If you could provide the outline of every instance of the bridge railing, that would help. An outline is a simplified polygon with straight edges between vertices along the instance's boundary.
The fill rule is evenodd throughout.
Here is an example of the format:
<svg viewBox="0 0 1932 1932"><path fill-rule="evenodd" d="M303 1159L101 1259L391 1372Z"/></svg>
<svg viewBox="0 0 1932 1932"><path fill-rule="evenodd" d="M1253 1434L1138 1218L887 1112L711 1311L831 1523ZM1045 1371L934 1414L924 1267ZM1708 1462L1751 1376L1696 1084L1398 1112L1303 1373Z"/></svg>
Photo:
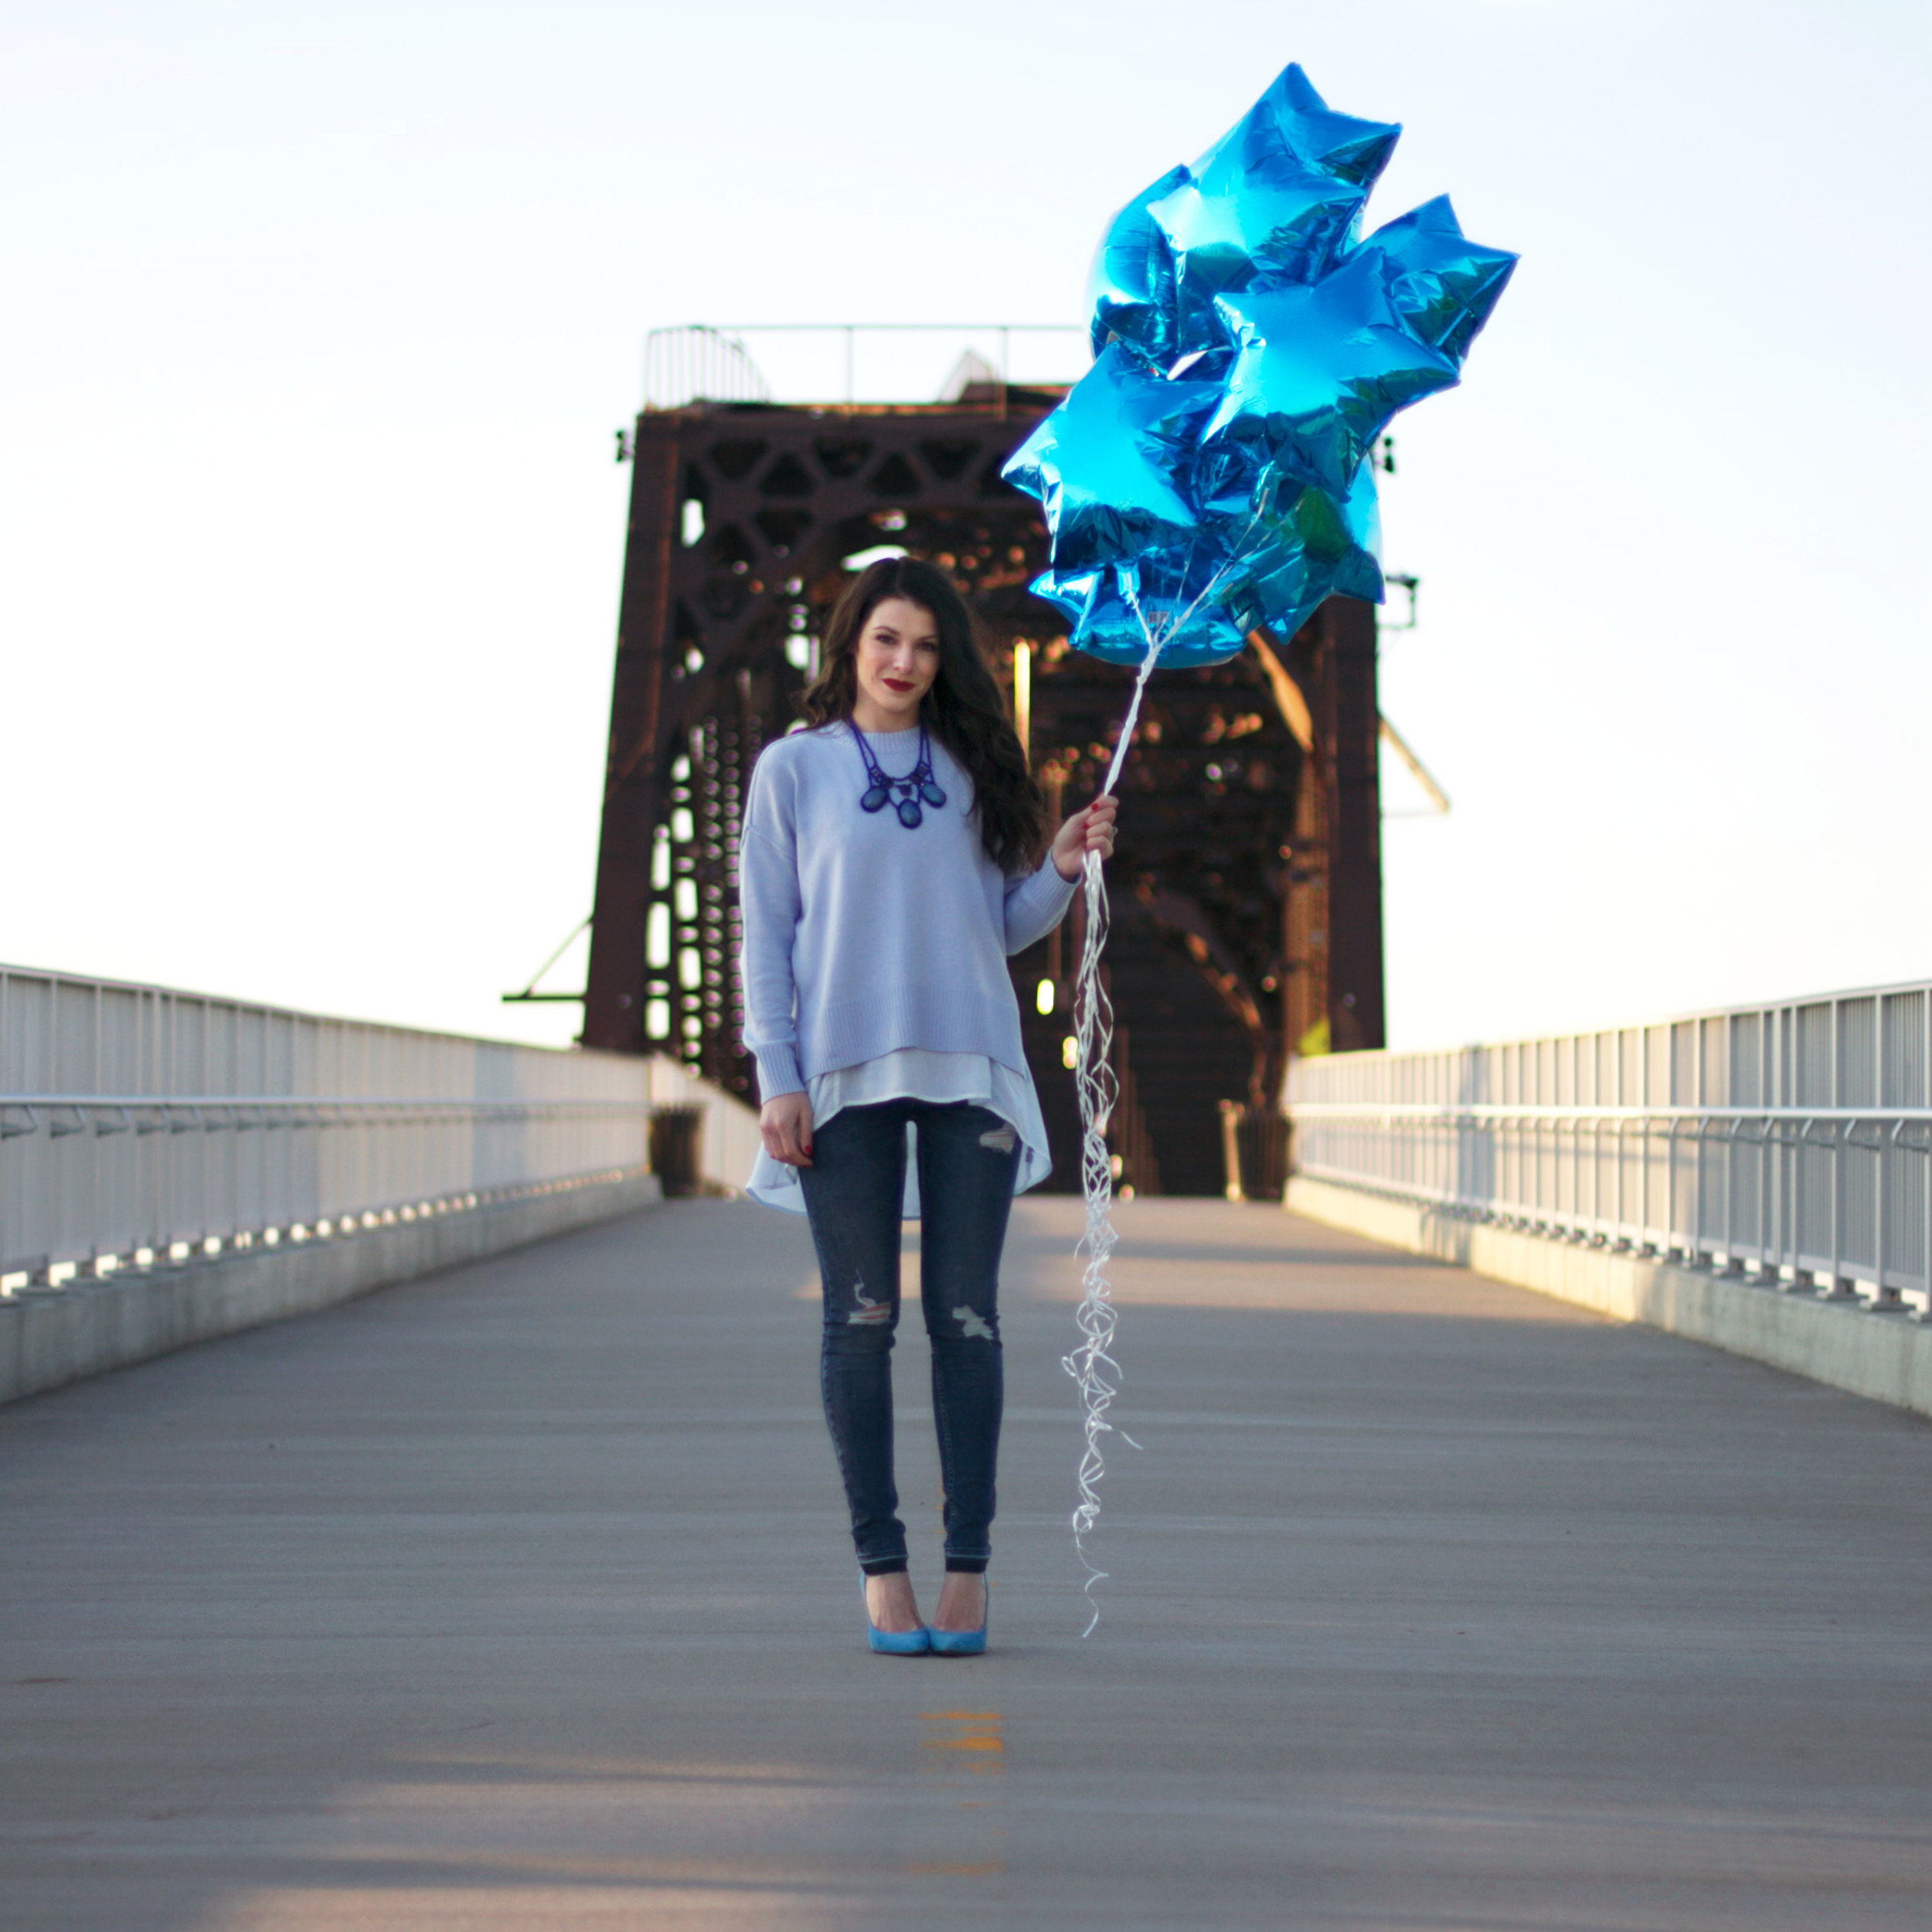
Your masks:
<svg viewBox="0 0 1932 1932"><path fill-rule="evenodd" d="M1773 1276L1894 1307L1926 1301L1932 1251L1931 985L1914 984L1836 993L1627 1027L1430 1053L1360 1053L1298 1061L1285 1092L1297 1173L1525 1230Z"/></svg>
<svg viewBox="0 0 1932 1932"><path fill-rule="evenodd" d="M543 1049L304 1014L240 1001L34 970L0 967L0 1291L250 1247L340 1237L365 1229L645 1172L649 1116L664 1105L702 1104L699 1172L726 1185L741 1180L755 1151L756 1121L665 1059Z"/></svg>

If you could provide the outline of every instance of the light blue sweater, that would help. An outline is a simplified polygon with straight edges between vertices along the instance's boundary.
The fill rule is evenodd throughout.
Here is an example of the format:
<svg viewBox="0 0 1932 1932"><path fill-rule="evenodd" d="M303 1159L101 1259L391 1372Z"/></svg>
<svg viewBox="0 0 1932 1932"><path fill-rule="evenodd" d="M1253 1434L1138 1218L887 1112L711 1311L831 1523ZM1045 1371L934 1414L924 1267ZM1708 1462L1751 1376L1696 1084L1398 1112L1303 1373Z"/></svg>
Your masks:
<svg viewBox="0 0 1932 1932"><path fill-rule="evenodd" d="M1049 932L1064 915L1075 889L1046 858L1034 872L1005 877L981 845L968 776L937 741L930 742L935 777L947 801L908 830L890 808L869 815L859 806L867 774L849 726L799 731L767 746L757 761L749 791L739 859L745 1046L757 1060L761 1099L804 1089L811 1077L906 1047L978 1054L1025 1073L1019 1009L1005 960ZM918 731L868 736L876 759L889 775L908 773L917 759Z"/></svg>

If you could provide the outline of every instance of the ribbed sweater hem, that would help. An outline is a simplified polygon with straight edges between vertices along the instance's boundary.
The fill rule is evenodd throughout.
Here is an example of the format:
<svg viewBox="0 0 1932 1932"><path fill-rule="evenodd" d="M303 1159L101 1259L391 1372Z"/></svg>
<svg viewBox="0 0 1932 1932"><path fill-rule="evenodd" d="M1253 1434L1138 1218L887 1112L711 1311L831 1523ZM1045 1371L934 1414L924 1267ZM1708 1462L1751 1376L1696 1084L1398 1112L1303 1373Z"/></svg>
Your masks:
<svg viewBox="0 0 1932 1932"><path fill-rule="evenodd" d="M906 1046L931 1051L981 1053L1018 1073L1027 1070L1015 1001L1009 987L991 997L971 987L900 984L881 986L861 1000L825 1003L801 1020L796 1060L806 1080L841 1067L852 1066Z"/></svg>

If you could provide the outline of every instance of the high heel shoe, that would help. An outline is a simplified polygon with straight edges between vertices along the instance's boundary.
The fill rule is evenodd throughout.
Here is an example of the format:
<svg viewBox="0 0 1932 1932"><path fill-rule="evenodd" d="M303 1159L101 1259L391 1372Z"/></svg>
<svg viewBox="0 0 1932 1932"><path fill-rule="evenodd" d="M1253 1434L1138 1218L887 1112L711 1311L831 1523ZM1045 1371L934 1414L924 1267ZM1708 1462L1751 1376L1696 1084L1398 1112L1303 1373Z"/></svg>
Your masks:
<svg viewBox="0 0 1932 1932"><path fill-rule="evenodd" d="M860 1578L862 1611L865 1615L869 1648L875 1654L911 1655L927 1654L932 1647L932 1634L923 1623L917 1630L908 1632L889 1632L879 1630L872 1621L866 1594L866 1578L862 1573Z"/></svg>
<svg viewBox="0 0 1932 1932"><path fill-rule="evenodd" d="M985 1598L981 1624L977 1631L957 1631L933 1628L929 1631L930 1648L933 1654L952 1656L978 1655L987 1649L988 1629L990 1617L990 1583L984 1584Z"/></svg>

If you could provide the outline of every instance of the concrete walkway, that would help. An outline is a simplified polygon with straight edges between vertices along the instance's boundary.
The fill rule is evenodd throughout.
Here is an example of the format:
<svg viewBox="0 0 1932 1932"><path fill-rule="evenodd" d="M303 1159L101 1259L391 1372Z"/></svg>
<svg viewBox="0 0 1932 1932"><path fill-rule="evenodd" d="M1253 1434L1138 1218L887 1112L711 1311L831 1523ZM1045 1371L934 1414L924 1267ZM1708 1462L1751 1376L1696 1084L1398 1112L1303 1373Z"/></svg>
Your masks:
<svg viewBox="0 0 1932 1932"><path fill-rule="evenodd" d="M1006 1278L1010 1399L992 1655L965 1663L868 1657L817 1403L810 1249L801 1223L739 1203L685 1202L0 1410L0 1920L10 1930L531 1932L531 1928L1334 1927L1766 1932L1932 1924L1932 1427L1900 1413L1252 1206L1144 1201L1121 1211L1122 1419L1145 1453L1117 1447L1107 1487L1105 1623L1088 1642L1064 1527L1077 1444L1065 1377L1075 1204L1022 1202ZM916 1321L901 1359L902 1475L923 1580L934 1575L935 1477Z"/></svg>

